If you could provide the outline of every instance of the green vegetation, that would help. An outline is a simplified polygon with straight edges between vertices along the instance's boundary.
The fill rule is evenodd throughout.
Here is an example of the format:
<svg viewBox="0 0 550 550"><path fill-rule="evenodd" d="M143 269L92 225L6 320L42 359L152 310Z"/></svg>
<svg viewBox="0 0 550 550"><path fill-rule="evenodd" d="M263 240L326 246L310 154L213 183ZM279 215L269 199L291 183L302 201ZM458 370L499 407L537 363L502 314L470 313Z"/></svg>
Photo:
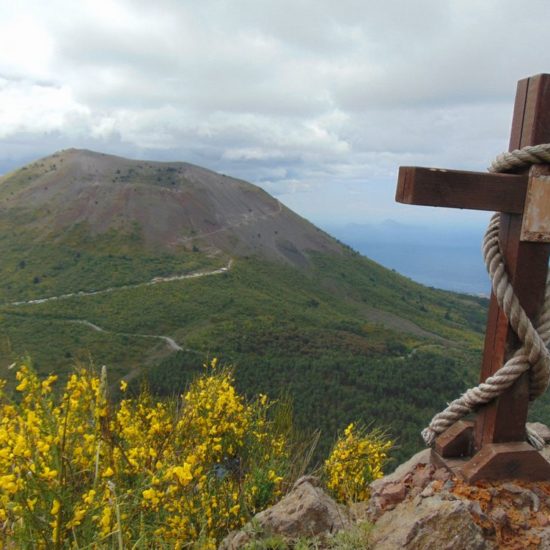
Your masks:
<svg viewBox="0 0 550 550"><path fill-rule="evenodd" d="M321 537L303 537L293 540L284 537L263 532L260 526L256 526L253 522L244 529L254 539L243 547L243 550L361 550L367 550L372 547L370 540L370 534L374 525L366 521L362 521L343 531L338 532L334 534Z"/></svg>
<svg viewBox="0 0 550 550"><path fill-rule="evenodd" d="M253 258L236 260L231 270L222 274L125 289L114 292L27 305L4 305L0 310L0 324L3 336L0 362L6 366L23 353L31 354L40 372L67 372L74 358L91 357L96 364L105 364L119 377L129 374L136 386L146 379L153 392L163 396L183 389L196 372L196 364L214 355L235 366L238 388L250 395L262 392L274 397L284 394L293 397L297 424L302 428L320 427L322 434L317 456L327 452L337 432L354 419L386 428L398 442L397 460L420 448L419 430L440 407L476 380L482 339L479 329L484 317L484 303L478 299L427 289L354 254L338 256L314 255L312 269L303 271ZM133 251L131 279L118 275L121 285L160 274L146 266L157 265L151 257ZM164 341L137 335L163 335L172 337L185 351L173 352ZM71 269L60 272L59 288L75 278ZM85 320L107 331L98 332L74 320ZM31 298L37 297L34 288L28 284L17 291L19 300L25 288L32 288ZM114 283L98 279L93 289ZM205 258L190 251L191 258ZM94 250L110 250L105 245Z"/></svg>
<svg viewBox="0 0 550 550"><path fill-rule="evenodd" d="M11 214L0 218L0 251L2 258L0 265L0 303L29 300L83 291L102 290L110 287L143 283L157 277L172 275L181 275L201 269L224 266L224 260L215 259L181 250L175 253L145 248L139 227L135 227L122 231L111 230L93 237L85 224L79 224L61 237L52 239L26 228L20 229Z"/></svg>
<svg viewBox="0 0 550 550"><path fill-rule="evenodd" d="M106 375L81 369L71 375L60 392L52 392L57 376L41 379L25 364L17 372L19 402L15 403L5 393L0 379L0 411L2 416L0 470L0 546L10 548L69 548L99 545L103 548L158 547L214 549L228 531L242 526L253 514L271 504L281 493L283 482L292 483L291 450L294 444L285 423L280 423L273 404L263 395L249 402L236 392L230 371L218 368L215 359L204 373L179 398L155 402L149 393L143 392L136 398L126 397L116 406L110 406L107 397Z"/></svg>
<svg viewBox="0 0 550 550"><path fill-rule="evenodd" d="M419 431L431 416L478 379L487 300L425 288L343 247L341 254L336 243L305 222L292 225L296 236L334 253L297 250L288 234L284 240L299 259L294 265L262 259L262 247L246 248L246 223L235 233L225 217L225 202L213 200L197 174L186 180L185 165L128 161L90 152L72 151L46 158L1 179L0 191L0 369L7 369L17 358L29 354L40 373L67 374L75 360L108 365L114 379L125 379L136 388L145 382L157 395L171 395L184 389L196 373L198 364L215 356L234 366L237 388L248 395L261 393L292 398L297 425L302 429L322 429L317 458L328 452L337 433L353 420L385 429L396 442L398 462L421 447ZM272 234L282 233L270 198L256 187L232 180L232 220L244 219L256 209L274 214L249 226L253 236L266 233L264 221ZM171 246L153 245L145 237L152 228L164 236L163 213L146 209L159 197L170 196L175 185L178 199L201 214L170 235ZM236 250L230 271L147 286L151 279L219 270ZM133 197L143 195L140 205L142 218L133 217L124 209L129 203L118 191L122 188ZM99 198L99 205L83 212L80 192ZM535 405L539 420L550 419L550 399ZM104 291L30 304L15 303L90 291ZM280 223L295 223L284 210ZM104 205L96 193L100 188L106 191ZM279 250L273 242L269 252L277 259ZM174 210L173 223L184 210ZM212 227L216 227L212 241L207 238ZM215 184L230 189L224 179ZM222 228L215 224L218 219L226 220Z"/></svg>
<svg viewBox="0 0 550 550"><path fill-rule="evenodd" d="M115 405L109 402L106 369L79 368L69 375L64 386L56 391L57 375L40 378L27 363L17 369L15 394L5 391L5 381L0 378L0 449L0 544L2 548L170 548L214 550L229 531L243 527L258 512L273 504L305 472L315 440L296 433L286 401L271 402L265 394L247 400L236 391L231 370L219 366L215 358L181 395L158 401L146 389L132 397L125 382L119 386L124 397ZM329 487L335 494L346 497L366 495L370 479L382 476L382 468L390 443L375 432L357 431L350 425L325 463ZM334 538L329 548L342 550L367 539L368 531L361 525ZM296 541L292 548L310 548L313 540ZM354 449L361 451L350 469L348 453ZM274 547L266 538L259 548Z"/></svg>
<svg viewBox="0 0 550 550"><path fill-rule="evenodd" d="M378 430L369 430L364 426L358 426L354 423L350 423L338 440L324 464L324 474L326 478L326 486L338 501L344 503L367 501L370 495L370 484L375 480L383 477L388 454L394 443Z"/></svg>

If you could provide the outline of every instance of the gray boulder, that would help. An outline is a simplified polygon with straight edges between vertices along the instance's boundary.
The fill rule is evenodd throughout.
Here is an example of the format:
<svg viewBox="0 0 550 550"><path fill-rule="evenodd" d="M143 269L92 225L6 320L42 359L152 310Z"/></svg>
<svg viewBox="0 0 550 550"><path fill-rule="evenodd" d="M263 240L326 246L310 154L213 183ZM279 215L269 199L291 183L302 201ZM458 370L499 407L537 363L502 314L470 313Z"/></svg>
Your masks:
<svg viewBox="0 0 550 550"><path fill-rule="evenodd" d="M493 544L485 540L481 528L474 522L466 504L458 500L445 500L437 496L427 498L404 501L394 509L383 514L376 524L371 534L371 540L372 548L376 550L394 550L398 548L403 548L409 550L425 550L429 549L446 550L486 550L494 548Z"/></svg>
<svg viewBox="0 0 550 550"><path fill-rule="evenodd" d="M320 487L316 486L315 478L307 476L297 480L290 492L278 503L255 516L250 524L246 525L242 531L231 533L220 545L220 550L236 550L254 539L254 532L259 531L263 534L269 535L278 534L290 539L333 533L351 526L349 514L346 508L338 504L325 493Z"/></svg>

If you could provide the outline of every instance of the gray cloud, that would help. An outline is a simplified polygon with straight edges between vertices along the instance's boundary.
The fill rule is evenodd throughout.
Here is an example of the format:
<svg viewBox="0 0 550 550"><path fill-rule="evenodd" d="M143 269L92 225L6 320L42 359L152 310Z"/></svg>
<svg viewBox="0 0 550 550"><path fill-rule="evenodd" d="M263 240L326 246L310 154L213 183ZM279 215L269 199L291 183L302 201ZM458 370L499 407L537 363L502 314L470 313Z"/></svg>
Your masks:
<svg viewBox="0 0 550 550"><path fill-rule="evenodd" d="M527 6L508 0L477 1L469 0L374 1L344 0L231 0L156 0L101 0L85 2L23 0L16 5L0 4L0 171L66 146L88 147L118 154L164 160L187 160L258 183L313 219L426 216L426 212L392 204L397 166L417 164L482 170L507 144L516 80L548 69L545 27L550 8L545 0L534 0Z"/></svg>

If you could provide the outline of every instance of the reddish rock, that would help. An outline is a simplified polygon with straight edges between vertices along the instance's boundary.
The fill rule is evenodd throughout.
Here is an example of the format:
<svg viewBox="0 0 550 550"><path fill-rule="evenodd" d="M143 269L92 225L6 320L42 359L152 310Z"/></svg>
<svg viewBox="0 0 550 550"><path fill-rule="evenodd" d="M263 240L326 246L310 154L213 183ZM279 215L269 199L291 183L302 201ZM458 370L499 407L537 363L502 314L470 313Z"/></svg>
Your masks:
<svg viewBox="0 0 550 550"><path fill-rule="evenodd" d="M449 470L445 468L440 468L436 470L435 471L432 476L432 479L445 482L451 479L452 476Z"/></svg>
<svg viewBox="0 0 550 550"><path fill-rule="evenodd" d="M370 487L373 494L378 494L385 485L395 483L403 483L410 480L410 476L413 475L419 465L424 465L429 464L431 451L430 449L426 449L416 454L407 461L399 466L393 473L386 476L371 483Z"/></svg>
<svg viewBox="0 0 550 550"><path fill-rule="evenodd" d="M537 512L536 517L535 515L538 524L542 527L546 527L546 526L550 525L550 516L548 513L542 512Z"/></svg>
<svg viewBox="0 0 550 550"><path fill-rule="evenodd" d="M480 516L484 515L481 508L480 503L477 501L469 501L468 503L468 507L470 511L474 513L478 516Z"/></svg>
<svg viewBox="0 0 550 550"><path fill-rule="evenodd" d="M396 550L402 548L409 550L486 550L494 547L492 543L484 539L482 530L473 520L464 502L456 501L446 501L435 496L425 499L418 505L408 500L398 505L393 511L385 513L375 526L372 532L370 541L373 549L378 550Z"/></svg>
<svg viewBox="0 0 550 550"><path fill-rule="evenodd" d="M377 495L381 506L384 510L390 506L394 506L399 503L405 499L407 493L407 489L405 485L401 483L396 483L392 484L389 484L384 487L381 493Z"/></svg>
<svg viewBox="0 0 550 550"><path fill-rule="evenodd" d="M518 507L529 507L536 511L540 508L540 499L537 494L530 490L526 488L517 485L513 483L503 483L502 486L502 490L507 491L512 494L517 496L513 500L514 504Z"/></svg>
<svg viewBox="0 0 550 550"><path fill-rule="evenodd" d="M328 533L333 533L351 526L351 523L347 509L333 501L321 488L315 486L316 479L306 476L297 481L291 491L278 503L254 516L254 524L260 527L263 532L270 534L278 534L291 539ZM239 532L233 532L224 539L220 546L220 550L237 550L252 539L250 532L252 527L248 524Z"/></svg>
<svg viewBox="0 0 550 550"><path fill-rule="evenodd" d="M424 498L430 497L434 495L435 492L433 487L430 485L424 488L424 489L420 494L421 497Z"/></svg>
<svg viewBox="0 0 550 550"><path fill-rule="evenodd" d="M417 487L422 489L427 486L430 482L432 478L433 468L429 465L425 465L427 466L421 467L414 472L412 476L411 483L413 487Z"/></svg>

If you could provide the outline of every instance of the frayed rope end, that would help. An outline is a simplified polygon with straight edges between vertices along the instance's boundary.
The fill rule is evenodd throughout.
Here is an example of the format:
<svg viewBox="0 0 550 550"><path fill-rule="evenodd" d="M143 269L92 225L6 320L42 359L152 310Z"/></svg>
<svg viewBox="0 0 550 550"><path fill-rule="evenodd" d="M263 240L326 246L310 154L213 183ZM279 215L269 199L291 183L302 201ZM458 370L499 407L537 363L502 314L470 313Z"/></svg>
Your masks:
<svg viewBox="0 0 550 550"><path fill-rule="evenodd" d="M421 434L426 446L430 447L433 446L435 439L437 435L436 432L429 427L428 427L423 430L422 430Z"/></svg>

